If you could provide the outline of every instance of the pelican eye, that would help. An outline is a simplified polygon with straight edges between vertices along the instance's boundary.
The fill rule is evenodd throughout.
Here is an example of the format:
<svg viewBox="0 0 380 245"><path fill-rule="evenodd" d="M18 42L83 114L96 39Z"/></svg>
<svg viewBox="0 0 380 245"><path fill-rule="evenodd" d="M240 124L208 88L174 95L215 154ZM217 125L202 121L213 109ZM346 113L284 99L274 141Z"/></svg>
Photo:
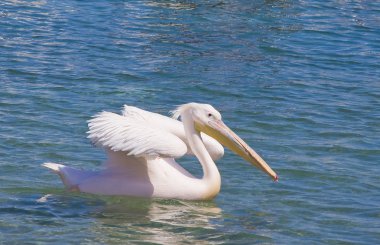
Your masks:
<svg viewBox="0 0 380 245"><path fill-rule="evenodd" d="M212 117L212 114L210 113L208 113L208 117Z"/></svg>

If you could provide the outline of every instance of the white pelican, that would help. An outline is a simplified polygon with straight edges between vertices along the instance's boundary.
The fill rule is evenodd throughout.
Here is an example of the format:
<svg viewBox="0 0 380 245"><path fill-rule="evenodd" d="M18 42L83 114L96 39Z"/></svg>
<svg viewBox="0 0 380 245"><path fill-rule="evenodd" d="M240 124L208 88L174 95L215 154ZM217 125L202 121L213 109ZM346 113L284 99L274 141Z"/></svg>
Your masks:
<svg viewBox="0 0 380 245"><path fill-rule="evenodd" d="M89 122L88 138L96 145L106 149L108 156L104 169L100 171L87 171L74 169L60 164L52 163L44 163L43 165L59 175L68 190L105 195L121 195L147 197L173 198L193 200L200 200L211 199L219 193L221 184L221 176L213 160L223 157L224 149L219 142L272 177L277 182L277 175L260 156L222 122L220 113L208 104L189 103L178 107L173 113L173 119L130 106L125 106L122 115L104 111L94 116ZM187 154L193 154L198 158L203 170L203 177L200 179L193 176L173 160ZM175 120L180 117L182 122Z"/></svg>

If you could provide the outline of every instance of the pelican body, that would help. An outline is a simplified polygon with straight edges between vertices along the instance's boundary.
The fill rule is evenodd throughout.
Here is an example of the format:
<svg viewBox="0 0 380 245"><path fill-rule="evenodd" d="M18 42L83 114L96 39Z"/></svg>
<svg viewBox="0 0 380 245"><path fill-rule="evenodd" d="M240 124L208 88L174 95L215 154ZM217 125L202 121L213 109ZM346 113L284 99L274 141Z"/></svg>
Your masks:
<svg viewBox="0 0 380 245"><path fill-rule="evenodd" d="M43 165L59 175L68 190L103 195L120 195L148 197L174 198L192 200L202 200L211 199L219 193L221 185L221 177L214 161L222 157L224 153L223 144L237 154L263 171L276 181L278 178L276 174L261 157L230 129L223 123L220 113L208 104L189 103L179 106L173 113L173 118L167 117L131 106L125 105L121 115L104 111L96 115L89 122L88 138L97 146L105 149L108 156L101 171L89 171L76 169L55 163L44 163ZM202 166L203 178L196 178L174 160L186 154L191 154L196 156Z"/></svg>

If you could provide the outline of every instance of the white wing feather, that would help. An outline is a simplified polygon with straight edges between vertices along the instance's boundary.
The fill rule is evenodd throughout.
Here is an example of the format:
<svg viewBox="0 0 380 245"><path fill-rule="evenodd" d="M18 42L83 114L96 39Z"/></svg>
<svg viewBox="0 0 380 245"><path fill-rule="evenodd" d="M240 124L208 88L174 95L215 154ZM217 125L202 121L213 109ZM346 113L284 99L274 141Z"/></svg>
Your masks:
<svg viewBox="0 0 380 245"><path fill-rule="evenodd" d="M192 154L191 149L187 140L182 122L179 121L172 118L167 117L160 114L147 111L141 109L133 106L124 105L122 113L124 117L133 119L142 123L146 123L155 129L167 132L176 136L181 140L187 145L187 154ZM206 148L211 155L212 159L216 160L222 157L224 153L224 149L221 144L211 137L203 133L201 133L202 138Z"/></svg>
<svg viewBox="0 0 380 245"><path fill-rule="evenodd" d="M178 158L186 154L187 150L186 144L179 138L173 134L152 126L138 118L138 112L133 116L126 117L110 112L103 112L98 114L92 119L88 121L89 130L88 133L88 137L95 145L116 151L120 151L125 152L129 155L139 157L165 157Z"/></svg>

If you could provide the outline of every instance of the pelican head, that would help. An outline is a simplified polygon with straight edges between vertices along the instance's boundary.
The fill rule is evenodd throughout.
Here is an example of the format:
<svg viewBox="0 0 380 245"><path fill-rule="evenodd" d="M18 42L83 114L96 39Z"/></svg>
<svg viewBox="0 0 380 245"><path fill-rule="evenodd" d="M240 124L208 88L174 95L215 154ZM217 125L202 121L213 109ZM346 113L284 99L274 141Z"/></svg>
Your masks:
<svg viewBox="0 0 380 245"><path fill-rule="evenodd" d="M221 115L215 108L208 104L189 103L182 106L177 109L174 114L174 117L178 117L181 113L181 111L187 110L191 110L192 118L193 116L194 126L197 131L202 132L214 138L220 143L250 163L263 171L269 175L274 181L278 181L278 176L262 158L246 143L227 126L223 123Z"/></svg>

